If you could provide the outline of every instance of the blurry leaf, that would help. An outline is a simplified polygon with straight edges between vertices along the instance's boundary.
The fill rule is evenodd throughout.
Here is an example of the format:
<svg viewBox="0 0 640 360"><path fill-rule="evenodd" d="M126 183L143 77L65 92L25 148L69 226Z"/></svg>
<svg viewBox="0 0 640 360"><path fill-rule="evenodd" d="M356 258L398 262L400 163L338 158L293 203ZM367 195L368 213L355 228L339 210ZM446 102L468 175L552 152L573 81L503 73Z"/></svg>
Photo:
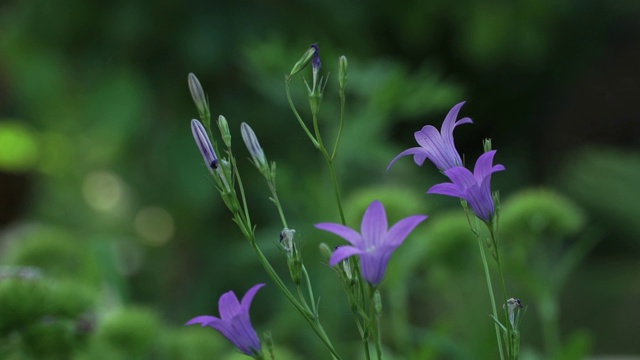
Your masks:
<svg viewBox="0 0 640 360"><path fill-rule="evenodd" d="M612 224L612 228L620 232L630 241L635 241L634 245L640 249L640 223L637 219L640 209L638 179L640 179L640 153L634 152L624 152L612 149L601 148L599 149L584 149L569 158L570 160L557 175L557 181L564 192L571 195L575 200L593 213L598 220Z"/></svg>
<svg viewBox="0 0 640 360"><path fill-rule="evenodd" d="M561 360L579 360L587 358L590 352L592 345L592 338L587 332L583 331L574 331L566 341L563 348L561 349L560 353L555 356L554 359Z"/></svg>

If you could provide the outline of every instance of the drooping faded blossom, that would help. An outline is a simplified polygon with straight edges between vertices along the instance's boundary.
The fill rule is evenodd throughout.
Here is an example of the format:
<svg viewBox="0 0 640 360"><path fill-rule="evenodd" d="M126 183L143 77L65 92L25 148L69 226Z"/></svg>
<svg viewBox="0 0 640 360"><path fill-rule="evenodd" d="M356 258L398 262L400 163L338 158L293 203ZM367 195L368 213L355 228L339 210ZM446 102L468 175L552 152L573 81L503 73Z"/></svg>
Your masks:
<svg viewBox="0 0 640 360"><path fill-rule="evenodd" d="M205 315L196 317L188 321L185 325L199 324L203 326L208 326L213 328L221 333L239 349L243 353L250 356L261 354L261 344L256 332L251 323L249 316L249 311L251 303L258 290L266 284L257 284L248 290L240 302L233 291L229 291L221 296L218 304L219 308L220 318L213 316Z"/></svg>
<svg viewBox="0 0 640 360"><path fill-rule="evenodd" d="M318 223L315 227L335 234L343 238L352 245L340 246L333 253L330 259L330 265L335 266L341 261L349 257L356 255L360 257L362 275L371 285L376 286L382 281L390 258L394 250L399 247L414 228L428 217L424 215L413 215L399 221L389 229L385 210L381 202L376 199L366 210L362 220L360 233L344 225L335 223Z"/></svg>
<svg viewBox="0 0 640 360"><path fill-rule="evenodd" d="M458 166L462 166L462 160L455 147L453 136L453 131L456 126L467 123L474 123L471 119L466 117L456 121L459 111L465 103L464 101L455 105L448 113L444 121L440 132L434 127L430 125L425 126L414 134L416 141L421 146L411 148L402 152L393 159L388 166L387 170L400 158L407 155L413 155L415 163L420 167L427 158L440 170L443 171Z"/></svg>
<svg viewBox="0 0 640 360"><path fill-rule="evenodd" d="M498 164L493 166L493 159L496 151L492 150L487 152L480 156L476 162L473 173L467 169L461 166L448 169L444 171L445 175L451 180L451 183L442 183L433 186L426 192L430 194L438 194L462 198L466 200L473 212L482 220L486 222L490 222L495 212L495 208L493 198L491 192L491 174L495 172L505 170L505 166Z"/></svg>

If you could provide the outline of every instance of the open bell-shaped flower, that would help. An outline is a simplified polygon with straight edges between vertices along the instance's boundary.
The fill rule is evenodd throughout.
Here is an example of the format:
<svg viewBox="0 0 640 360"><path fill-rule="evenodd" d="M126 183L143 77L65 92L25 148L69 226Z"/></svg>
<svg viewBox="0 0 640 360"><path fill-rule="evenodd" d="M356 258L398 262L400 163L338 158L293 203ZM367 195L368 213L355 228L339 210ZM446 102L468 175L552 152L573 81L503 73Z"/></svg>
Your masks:
<svg viewBox="0 0 640 360"><path fill-rule="evenodd" d="M346 258L356 255L360 257L362 275L371 285L376 286L382 281L390 258L395 249L400 246L413 229L428 217L424 215L413 215L401 220L389 228L385 210L381 202L377 200L370 204L364 215L362 220L360 233L344 225L335 223L318 223L315 227L335 234L342 237L352 244L336 248L330 259L330 265L335 266Z"/></svg>
<svg viewBox="0 0 640 360"><path fill-rule="evenodd" d="M242 352L247 355L252 356L261 354L261 344L256 332L251 323L249 316L249 309L252 301L258 290L266 284L257 284L248 290L240 302L233 291L229 291L221 296L218 304L219 308L220 318L213 316L205 315L196 317L188 321L185 325L199 324L203 326L208 326L218 331L237 347Z"/></svg>
<svg viewBox="0 0 640 360"><path fill-rule="evenodd" d="M424 126L420 131L415 132L414 136L417 142L420 146L411 148L402 152L393 159L388 166L387 170L400 158L407 155L413 155L415 163L420 167L427 158L440 170L443 171L458 166L462 166L462 160L455 147L453 136L453 131L456 126L467 123L474 123L471 119L466 117L456 121L459 111L465 103L464 101L455 105L446 116L440 132L434 126L428 125Z"/></svg>

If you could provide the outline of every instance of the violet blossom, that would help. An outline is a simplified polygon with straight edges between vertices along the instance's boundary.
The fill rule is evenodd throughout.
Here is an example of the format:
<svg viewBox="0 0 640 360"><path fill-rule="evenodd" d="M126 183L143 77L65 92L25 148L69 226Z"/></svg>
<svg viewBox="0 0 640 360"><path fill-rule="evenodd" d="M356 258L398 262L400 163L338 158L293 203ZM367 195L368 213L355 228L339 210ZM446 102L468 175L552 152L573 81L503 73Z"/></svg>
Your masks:
<svg viewBox="0 0 640 360"><path fill-rule="evenodd" d="M316 228L330 232L342 237L352 245L337 247L330 258L330 265L334 266L349 257L356 255L360 257L362 275L371 285L376 286L382 281L391 255L396 248L400 246L412 230L428 217L424 215L413 215L399 221L389 229L385 210L381 202L376 199L366 210L362 220L360 233L344 225L335 223L320 223L315 225Z"/></svg>
<svg viewBox="0 0 640 360"><path fill-rule="evenodd" d="M467 123L474 123L471 119L466 117L456 121L459 111L465 103L464 101L453 106L445 118L440 133L434 126L428 125L424 126L420 131L415 132L414 136L417 142L420 146L411 148L402 152L393 159L388 166L387 170L400 158L407 155L413 155L415 163L420 167L427 158L440 170L443 171L458 166L462 166L462 160L455 147L453 136L453 131L456 126Z"/></svg>
<svg viewBox="0 0 640 360"><path fill-rule="evenodd" d="M460 166L451 168L444 171L445 175L453 182L449 183L442 183L433 186L426 192L430 194L438 194L462 198L466 201L474 213L482 220L486 222L490 222L495 212L495 208L493 198L491 192L491 174L495 172L505 170L505 166L498 164L493 166L493 159L496 151L492 150L481 155L476 162L473 173L467 169Z"/></svg>
<svg viewBox="0 0 640 360"><path fill-rule="evenodd" d="M213 328L221 333L239 349L243 353L250 356L253 356L261 353L261 344L256 332L252 326L249 316L249 310L252 300L259 289L266 284L257 284L248 290L240 302L233 291L229 291L221 296L218 303L220 318L213 316L205 315L196 317L187 322L185 325L199 324L203 326L208 326Z"/></svg>

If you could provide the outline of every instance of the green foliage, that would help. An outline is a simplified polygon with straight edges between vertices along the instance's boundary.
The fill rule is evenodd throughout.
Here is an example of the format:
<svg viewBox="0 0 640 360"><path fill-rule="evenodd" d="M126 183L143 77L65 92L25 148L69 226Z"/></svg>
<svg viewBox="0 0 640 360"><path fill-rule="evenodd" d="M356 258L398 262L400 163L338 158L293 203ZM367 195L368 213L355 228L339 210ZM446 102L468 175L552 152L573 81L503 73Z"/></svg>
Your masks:
<svg viewBox="0 0 640 360"><path fill-rule="evenodd" d="M96 355L108 348L109 353L119 354L131 359L142 359L159 350L161 335L165 330L157 314L147 309L130 307L131 308L123 308L105 316L105 318L101 320L96 339L94 339L93 350L98 349Z"/></svg>
<svg viewBox="0 0 640 360"><path fill-rule="evenodd" d="M585 226L585 216L582 210L565 197L547 189L529 189L510 196L507 201L503 203L500 217L501 229L506 237L516 237L520 239L530 237L536 238L543 236L565 237L575 235Z"/></svg>
<svg viewBox="0 0 640 360"><path fill-rule="evenodd" d="M638 179L640 179L640 152L624 152L610 148L591 148L582 150L571 156L572 162L560 172L557 180L562 190L573 197L580 204L594 213L598 222L612 223L611 230L622 235L623 239L640 250L640 224L637 220L637 214L640 214L640 203L637 196L638 192Z"/></svg>
<svg viewBox="0 0 640 360"><path fill-rule="evenodd" d="M68 359L85 340L85 332L79 325L91 310L96 295L79 284L67 281L59 281L28 273L29 269L21 268L13 269L3 269L4 273L13 272L13 274L4 277L0 281L0 333L2 337L0 344L0 352L8 354L18 354L23 353L34 358L51 359Z"/></svg>
<svg viewBox="0 0 640 360"><path fill-rule="evenodd" d="M33 228L27 228L14 240L4 258L4 262L11 265L36 267L48 276L56 278L74 280L89 285L98 286L100 281L97 264L87 242L82 241L73 237L72 233L60 228L37 226Z"/></svg>

